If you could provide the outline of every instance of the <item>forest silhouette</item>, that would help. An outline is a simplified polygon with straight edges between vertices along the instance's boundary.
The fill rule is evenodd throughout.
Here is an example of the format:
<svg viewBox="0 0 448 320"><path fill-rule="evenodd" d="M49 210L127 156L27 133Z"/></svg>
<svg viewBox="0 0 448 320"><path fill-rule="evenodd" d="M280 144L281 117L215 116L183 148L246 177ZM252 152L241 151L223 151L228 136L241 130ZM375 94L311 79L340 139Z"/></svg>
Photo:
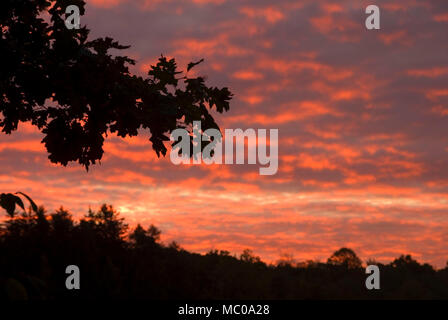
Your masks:
<svg viewBox="0 0 448 320"><path fill-rule="evenodd" d="M387 264L370 261L363 263L351 249L343 248L335 252L326 262L310 261L295 263L289 255L284 257L274 264L267 264L248 249L238 256L222 250L214 250L202 255L185 250L177 243L163 244L160 240L161 231L154 225L144 228L140 225L131 229L112 206L104 205L97 211L89 209L88 213L77 222L67 209L61 208L50 214L42 207L10 216L2 223L0 231L0 300L58 300L111 298L118 299L315 299L448 299L448 267L438 270L427 264L421 264L408 255L404 255ZM365 264L378 264L381 274L381 290L367 290L365 286ZM81 290L68 290L65 285L66 276L65 270L68 265L76 265L80 268Z"/></svg>

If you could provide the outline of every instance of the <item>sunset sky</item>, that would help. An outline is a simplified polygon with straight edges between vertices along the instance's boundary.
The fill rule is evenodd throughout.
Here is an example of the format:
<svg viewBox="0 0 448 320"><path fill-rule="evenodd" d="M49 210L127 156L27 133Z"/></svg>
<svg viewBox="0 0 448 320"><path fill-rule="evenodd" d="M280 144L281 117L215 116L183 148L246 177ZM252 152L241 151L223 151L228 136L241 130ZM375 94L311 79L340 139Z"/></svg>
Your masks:
<svg viewBox="0 0 448 320"><path fill-rule="evenodd" d="M212 249L226 250L238 254L249 247L266 262L274 262L284 253L292 254L297 261L309 259L325 260L339 247L350 247L364 260L371 258L387 263L402 254L410 254L420 261L443 268L448 258L448 2L444 0L417 0L325 1L303 0L87 0L87 13L80 21L91 29L91 38L110 36L131 48L122 53L138 60L131 72L144 75L161 54L175 58L184 71L189 61L206 60L192 72L206 76L208 85L229 87L234 94L230 111L222 115L214 114L221 128L279 128L279 167L276 176L259 176L257 165L174 166L168 157L159 159L152 150L147 131L132 139L109 137L101 165L92 166L88 173L76 163L64 168L50 163L40 133L30 125L22 123L18 131L9 136L0 134L0 191L5 192L24 191L51 212L62 205L79 217L105 203L113 204L133 227L138 221L143 225L155 224L162 230L164 243L174 240L187 250L204 253ZM368 4L376 4L381 10L381 30L368 31L364 24L367 16L364 11Z"/></svg>

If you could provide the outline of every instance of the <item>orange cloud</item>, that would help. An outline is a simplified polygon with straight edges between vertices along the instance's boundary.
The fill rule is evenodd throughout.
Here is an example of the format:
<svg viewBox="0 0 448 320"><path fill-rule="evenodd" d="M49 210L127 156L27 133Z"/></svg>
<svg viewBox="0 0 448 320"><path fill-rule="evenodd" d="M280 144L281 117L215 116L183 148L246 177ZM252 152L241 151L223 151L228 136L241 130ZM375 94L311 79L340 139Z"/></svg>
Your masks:
<svg viewBox="0 0 448 320"><path fill-rule="evenodd" d="M397 31L388 33L380 33L378 36L381 42L382 42L387 45L391 45L397 43L402 44L407 46L412 45L413 41L411 37L410 38L406 30L399 30L401 31Z"/></svg>
<svg viewBox="0 0 448 320"><path fill-rule="evenodd" d="M240 98L251 105L255 105L260 103L264 101L264 97L259 95L247 95Z"/></svg>
<svg viewBox="0 0 448 320"><path fill-rule="evenodd" d="M173 52L173 56L185 56L189 57L196 56L212 56L216 55L235 56L239 56L246 55L250 52L248 49L232 44L227 35L222 34L210 39L195 39L193 38L176 40L173 44L174 47L179 48Z"/></svg>
<svg viewBox="0 0 448 320"><path fill-rule="evenodd" d="M448 22L448 13L442 13L444 14L439 14L434 16L434 20L438 22Z"/></svg>
<svg viewBox="0 0 448 320"><path fill-rule="evenodd" d="M333 13L337 13L338 7L330 6L332 7L327 8L327 15L317 17L313 17L309 19L311 25L315 29L320 33L334 40L342 42L355 42L359 40L360 36L359 32L360 28L359 24L353 21L343 17L339 16L334 16Z"/></svg>
<svg viewBox="0 0 448 320"><path fill-rule="evenodd" d="M442 76L448 74L448 67L433 67L435 68L425 69L418 69L408 70L406 74L417 77L423 77L434 78Z"/></svg>
<svg viewBox="0 0 448 320"><path fill-rule="evenodd" d="M260 17L264 19L268 22L271 23L275 23L285 18L284 14L278 8L270 7L262 8L246 7L242 7L241 9L240 7L240 12L250 18L255 18Z"/></svg>
<svg viewBox="0 0 448 320"><path fill-rule="evenodd" d="M233 76L234 78L242 80L258 80L263 79L263 74L257 72L246 70L247 71L242 70L234 73Z"/></svg>
<svg viewBox="0 0 448 320"><path fill-rule="evenodd" d="M448 107L445 107L441 105L438 105L431 108L431 112L442 116L448 116Z"/></svg>
<svg viewBox="0 0 448 320"><path fill-rule="evenodd" d="M118 5L127 1L129 0L88 0L88 3L98 7L106 8L110 8Z"/></svg>
<svg viewBox="0 0 448 320"><path fill-rule="evenodd" d="M448 96L448 89L431 89L426 92L426 97L431 100L437 100L441 97L443 97Z"/></svg>

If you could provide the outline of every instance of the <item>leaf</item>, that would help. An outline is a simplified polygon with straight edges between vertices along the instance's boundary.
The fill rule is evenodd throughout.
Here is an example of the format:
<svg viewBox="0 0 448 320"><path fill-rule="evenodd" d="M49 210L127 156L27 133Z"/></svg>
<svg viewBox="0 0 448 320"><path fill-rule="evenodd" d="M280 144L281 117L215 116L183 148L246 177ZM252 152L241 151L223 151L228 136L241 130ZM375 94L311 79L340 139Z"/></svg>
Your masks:
<svg viewBox="0 0 448 320"><path fill-rule="evenodd" d="M16 203L18 202L17 199L21 202L20 198L9 193L10 194L1 194L0 197L0 206L7 211L8 214L12 217L14 216L15 208ZM23 202L22 205L23 207Z"/></svg>
<svg viewBox="0 0 448 320"><path fill-rule="evenodd" d="M15 199L15 204L17 204L19 206L25 211L25 208L23 202L19 197L15 196L14 195Z"/></svg>
<svg viewBox="0 0 448 320"><path fill-rule="evenodd" d="M203 62L204 60L203 58L197 62L192 62L188 64L187 68L187 72L191 70L189 69L191 69L197 65Z"/></svg>
<svg viewBox="0 0 448 320"><path fill-rule="evenodd" d="M33 200L27 195L21 192L16 192L16 194L20 194L24 196L30 203L33 211L36 212L37 212L38 209L37 206ZM23 208L23 202L21 207ZM19 199L20 201L20 198Z"/></svg>

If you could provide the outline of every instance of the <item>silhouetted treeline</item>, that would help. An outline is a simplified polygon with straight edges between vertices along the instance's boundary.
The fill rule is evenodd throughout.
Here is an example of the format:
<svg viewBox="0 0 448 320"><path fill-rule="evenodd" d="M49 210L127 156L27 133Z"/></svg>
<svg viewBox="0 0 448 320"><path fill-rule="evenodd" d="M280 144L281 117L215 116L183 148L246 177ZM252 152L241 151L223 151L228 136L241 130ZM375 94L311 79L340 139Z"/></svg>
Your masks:
<svg viewBox="0 0 448 320"><path fill-rule="evenodd" d="M437 270L427 264L420 264L409 256L403 256L386 265L378 264L381 272L381 289L368 291L365 287L366 274L361 261L352 250L345 248L338 250L324 263L311 261L295 263L287 257L275 265L266 265L248 249L238 257L232 256L226 251L212 251L205 255L187 252L174 242L168 245L160 244L160 230L152 225L146 229L140 226L130 231L125 222L111 206L103 205L99 211L89 210L88 214L78 222L74 221L70 213L62 208L48 215L42 207L35 212L31 210L4 221L0 230L0 300L31 299L84 299L107 298L176 299L357 299L448 298L448 268ZM65 268L69 265L77 265L81 272L81 290L67 290L65 286Z"/></svg>

